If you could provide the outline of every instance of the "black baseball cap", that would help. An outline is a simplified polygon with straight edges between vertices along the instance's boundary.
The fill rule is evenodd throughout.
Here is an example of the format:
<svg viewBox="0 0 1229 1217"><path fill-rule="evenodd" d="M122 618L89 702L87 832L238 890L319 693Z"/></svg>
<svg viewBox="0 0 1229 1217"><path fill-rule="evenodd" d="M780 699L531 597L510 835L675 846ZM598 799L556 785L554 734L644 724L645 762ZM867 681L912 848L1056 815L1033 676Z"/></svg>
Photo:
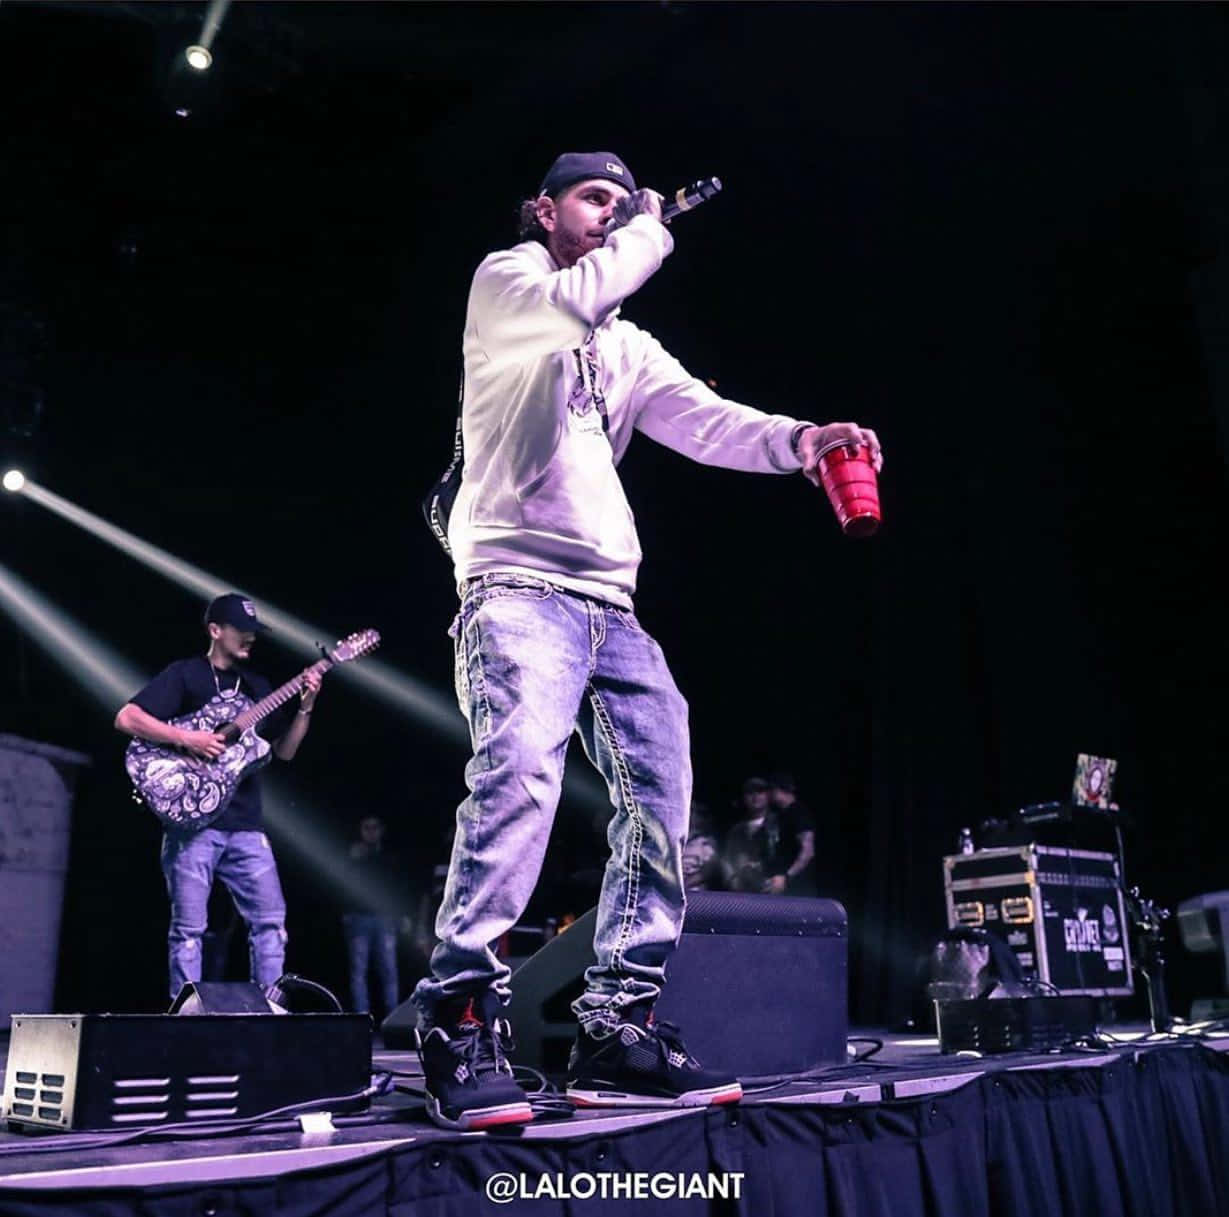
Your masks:
<svg viewBox="0 0 1229 1217"><path fill-rule="evenodd" d="M238 593L231 592L220 595L214 598L207 607L204 618L204 624L216 623L222 625L230 625L240 630L250 632L269 632L269 627L258 619L253 601Z"/></svg>
<svg viewBox="0 0 1229 1217"><path fill-rule="evenodd" d="M631 172L620 157L611 152L600 151L584 153L571 152L560 155L549 169L539 190L539 194L554 197L565 188L580 181L592 179L605 179L625 186L629 192L634 192L637 188Z"/></svg>

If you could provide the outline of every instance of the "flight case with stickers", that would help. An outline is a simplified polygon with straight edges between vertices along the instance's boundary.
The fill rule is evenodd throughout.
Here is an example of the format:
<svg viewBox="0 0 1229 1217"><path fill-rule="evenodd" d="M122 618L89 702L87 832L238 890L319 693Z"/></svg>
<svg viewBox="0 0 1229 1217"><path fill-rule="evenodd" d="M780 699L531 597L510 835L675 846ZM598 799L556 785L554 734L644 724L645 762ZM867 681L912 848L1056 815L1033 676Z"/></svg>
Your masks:
<svg viewBox="0 0 1229 1217"><path fill-rule="evenodd" d="M1063 995L1124 996L1133 993L1129 938L1117 858L1115 854L1028 844L1020 846L986 849L943 858L948 927L981 927L1004 940L1016 956L1025 974Z"/></svg>

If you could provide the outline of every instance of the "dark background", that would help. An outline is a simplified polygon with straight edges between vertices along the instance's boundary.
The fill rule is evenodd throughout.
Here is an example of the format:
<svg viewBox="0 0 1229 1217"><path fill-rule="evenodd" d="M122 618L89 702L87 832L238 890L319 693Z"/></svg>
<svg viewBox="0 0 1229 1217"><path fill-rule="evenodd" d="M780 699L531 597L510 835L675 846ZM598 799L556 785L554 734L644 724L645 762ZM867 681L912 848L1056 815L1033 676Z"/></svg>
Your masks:
<svg viewBox="0 0 1229 1217"><path fill-rule="evenodd" d="M4 3L0 5L0 366L3 464L255 596L339 634L376 625L385 661L448 694L454 590L417 505L450 451L463 308L472 270L487 250L511 242L515 209L560 150L612 148L663 191L715 172L723 195L674 227L678 250L624 311L726 395L775 412L875 426L885 447L883 530L869 543L842 539L825 499L804 481L704 469L641 438L622 467L646 552L637 611L663 645L692 708L697 794L728 820L742 778L775 766L793 769L819 820L820 887L848 903L854 946L853 1016L898 1022L917 1005L917 964L943 924L942 862L960 827L1067 794L1077 751L1118 757L1129 876L1164 904L1228 885L1224 605L1226 376L1226 9L1215 5L234 4L214 45L214 70L193 82L171 60L198 36L204 5ZM110 706L104 709L32 641L0 621L4 729L90 753L77 801L57 1004L63 1009L157 1009L163 1004L165 907L154 819L129 803ZM421 876L463 791L461 750L339 680L326 689L311 737L284 776L343 842L359 814L378 811ZM146 673L201 646L198 598L27 500L0 498L0 560ZM337 898L326 876L279 846L290 909L289 967L344 990ZM602 847L580 812L564 810L552 871L593 864ZM257 665L282 680L303 664L272 638Z"/></svg>

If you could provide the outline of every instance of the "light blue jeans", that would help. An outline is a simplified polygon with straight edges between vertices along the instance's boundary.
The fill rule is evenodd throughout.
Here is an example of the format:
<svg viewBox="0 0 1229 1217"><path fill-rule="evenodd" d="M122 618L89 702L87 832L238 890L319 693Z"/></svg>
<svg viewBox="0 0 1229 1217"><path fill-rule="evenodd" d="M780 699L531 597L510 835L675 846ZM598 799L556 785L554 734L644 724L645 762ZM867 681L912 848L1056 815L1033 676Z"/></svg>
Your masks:
<svg viewBox="0 0 1229 1217"><path fill-rule="evenodd" d="M457 698L470 726L473 755L465 770L470 795L459 806L449 872L437 921L431 973L416 986L413 1001L427 1024L442 998L489 988L508 1001L510 969L493 953L492 944L521 918L539 877L560 795L566 747L574 730L606 782L614 809L606 831L610 852L600 892L594 940L596 963L585 974L586 991L572 1006L581 1024L599 1038L617 1025L625 1007L659 995L667 959L680 940L684 907L681 857L692 787L686 707L656 642L641 628L632 612L554 587L540 578L492 573L467 583L454 629Z"/></svg>
<svg viewBox="0 0 1229 1217"><path fill-rule="evenodd" d="M285 903L272 850L263 831L222 831L209 828L191 833L166 831L161 848L161 863L171 905L168 947L170 994L173 1001L184 983L200 981L202 960L201 940L206 930L209 896L215 876L227 887L248 930L251 980L265 988L283 975L286 939Z"/></svg>

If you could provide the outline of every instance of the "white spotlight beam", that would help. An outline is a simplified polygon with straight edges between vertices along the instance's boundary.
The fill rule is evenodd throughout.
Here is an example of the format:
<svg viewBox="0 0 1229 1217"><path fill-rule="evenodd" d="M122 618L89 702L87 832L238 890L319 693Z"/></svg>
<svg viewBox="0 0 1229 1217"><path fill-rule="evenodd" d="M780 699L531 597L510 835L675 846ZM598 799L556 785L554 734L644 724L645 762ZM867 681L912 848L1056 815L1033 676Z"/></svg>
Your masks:
<svg viewBox="0 0 1229 1217"><path fill-rule="evenodd" d="M28 479L21 493L56 514L82 528L206 600L229 589L234 585L214 574L185 561L119 527ZM378 661L368 660L338 669L338 674L353 680L386 702L461 744L469 739L456 705L419 682ZM281 640L304 654L319 658L317 643L329 645L336 641L323 631L260 600L260 613ZM354 622L354 629L366 628L370 622Z"/></svg>
<svg viewBox="0 0 1229 1217"><path fill-rule="evenodd" d="M211 49L213 41L219 30L232 0L211 0L204 19L200 40L200 45L207 50Z"/></svg>
<svg viewBox="0 0 1229 1217"><path fill-rule="evenodd" d="M234 587L233 583L170 554L28 479L20 492L54 513L91 533L176 583L200 595L203 601ZM337 668L337 675L362 687L389 706L413 718L465 749L469 746L468 730L453 700L379 660L367 660ZM323 630L272 606L257 595L261 614L282 641L314 659L318 657L317 643L334 641ZM564 793L584 806L599 822L610 816L611 806L606 786L594 774L572 772L565 778ZM354 629L366 628L369 622L355 622Z"/></svg>
<svg viewBox="0 0 1229 1217"><path fill-rule="evenodd" d="M113 713L146 682L145 676L39 593L12 571L0 565L0 604L24 632L44 649L48 655Z"/></svg>
<svg viewBox="0 0 1229 1217"><path fill-rule="evenodd" d="M174 557L166 551L144 541L30 480L26 480L22 491L26 496L54 513L75 524L206 599L226 589L216 577L201 569Z"/></svg>

